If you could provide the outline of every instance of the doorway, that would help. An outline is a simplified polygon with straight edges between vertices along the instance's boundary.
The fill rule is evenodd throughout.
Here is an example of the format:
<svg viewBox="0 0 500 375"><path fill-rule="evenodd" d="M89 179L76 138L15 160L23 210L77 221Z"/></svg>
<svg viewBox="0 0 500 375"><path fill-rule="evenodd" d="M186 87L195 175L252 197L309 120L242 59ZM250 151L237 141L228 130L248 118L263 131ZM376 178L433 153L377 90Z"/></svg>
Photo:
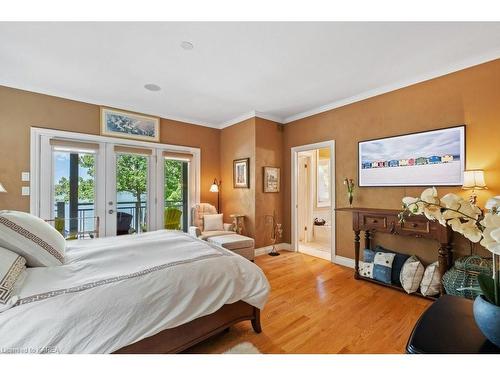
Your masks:
<svg viewBox="0 0 500 375"><path fill-rule="evenodd" d="M334 141L328 141L319 143L301 146L292 148L292 250L331 261L335 260L335 198Z"/></svg>

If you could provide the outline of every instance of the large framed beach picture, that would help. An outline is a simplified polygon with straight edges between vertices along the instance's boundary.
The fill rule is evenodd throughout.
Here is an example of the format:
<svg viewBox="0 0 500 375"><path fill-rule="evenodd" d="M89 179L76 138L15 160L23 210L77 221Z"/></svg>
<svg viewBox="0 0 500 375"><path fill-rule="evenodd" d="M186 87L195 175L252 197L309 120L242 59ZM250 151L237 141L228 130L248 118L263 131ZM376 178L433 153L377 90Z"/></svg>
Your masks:
<svg viewBox="0 0 500 375"><path fill-rule="evenodd" d="M101 135L111 136L125 138L148 141L159 142L160 138L159 129L159 118L115 109L101 107Z"/></svg>
<svg viewBox="0 0 500 375"><path fill-rule="evenodd" d="M462 186L465 166L465 125L380 139L369 140L360 142L358 146L359 182L359 187L378 186Z"/></svg>

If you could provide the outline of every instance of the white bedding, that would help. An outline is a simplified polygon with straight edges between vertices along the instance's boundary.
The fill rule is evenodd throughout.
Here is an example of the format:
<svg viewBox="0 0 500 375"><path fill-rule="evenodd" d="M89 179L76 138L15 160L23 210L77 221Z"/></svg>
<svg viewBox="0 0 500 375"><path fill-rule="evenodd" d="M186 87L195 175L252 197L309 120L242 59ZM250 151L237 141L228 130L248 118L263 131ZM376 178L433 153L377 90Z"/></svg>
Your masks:
<svg viewBox="0 0 500 375"><path fill-rule="evenodd" d="M157 231L138 235L134 235L68 242L65 264L61 266L29 268L23 285L18 293L19 299L15 307L0 313L0 352L30 353L35 352L80 353L109 353L166 329L175 327L216 311L225 304L242 300L262 310L268 296L269 288L268 281L259 267L240 256L179 232L169 231Z"/></svg>

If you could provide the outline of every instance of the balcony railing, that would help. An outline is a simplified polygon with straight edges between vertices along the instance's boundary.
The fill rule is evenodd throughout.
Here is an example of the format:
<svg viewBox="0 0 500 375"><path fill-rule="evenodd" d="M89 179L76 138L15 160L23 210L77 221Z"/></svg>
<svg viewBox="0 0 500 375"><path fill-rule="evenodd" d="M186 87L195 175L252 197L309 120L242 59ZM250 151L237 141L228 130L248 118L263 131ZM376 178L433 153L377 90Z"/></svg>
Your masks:
<svg viewBox="0 0 500 375"><path fill-rule="evenodd" d="M95 212L94 203L79 203L77 217L76 219L77 223L70 219L65 220L65 229L68 233L77 231L79 233L83 233L95 230L95 217L97 216ZM147 230L147 202L141 202L139 206L138 201L124 201L120 202L117 202L117 212L124 212L129 214L132 216L131 227L135 233L139 233ZM54 217L63 218L61 219L69 218L69 204L64 202L56 202L54 213ZM184 217L186 213L184 209L185 205L183 201L177 201L169 200L165 202L165 208L176 208L182 211Z"/></svg>

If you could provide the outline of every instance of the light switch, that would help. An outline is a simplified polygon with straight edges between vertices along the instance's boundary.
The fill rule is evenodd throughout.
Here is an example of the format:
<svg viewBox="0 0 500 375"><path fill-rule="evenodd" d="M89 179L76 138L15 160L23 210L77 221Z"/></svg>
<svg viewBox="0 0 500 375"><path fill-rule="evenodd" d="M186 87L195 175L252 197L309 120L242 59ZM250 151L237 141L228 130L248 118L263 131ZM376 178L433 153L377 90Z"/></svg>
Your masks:
<svg viewBox="0 0 500 375"><path fill-rule="evenodd" d="M28 172L22 172L21 177L21 181L26 182L30 181L30 173Z"/></svg>
<svg viewBox="0 0 500 375"><path fill-rule="evenodd" d="M29 196L30 194L30 187L26 186L23 186L21 192L22 196Z"/></svg>

